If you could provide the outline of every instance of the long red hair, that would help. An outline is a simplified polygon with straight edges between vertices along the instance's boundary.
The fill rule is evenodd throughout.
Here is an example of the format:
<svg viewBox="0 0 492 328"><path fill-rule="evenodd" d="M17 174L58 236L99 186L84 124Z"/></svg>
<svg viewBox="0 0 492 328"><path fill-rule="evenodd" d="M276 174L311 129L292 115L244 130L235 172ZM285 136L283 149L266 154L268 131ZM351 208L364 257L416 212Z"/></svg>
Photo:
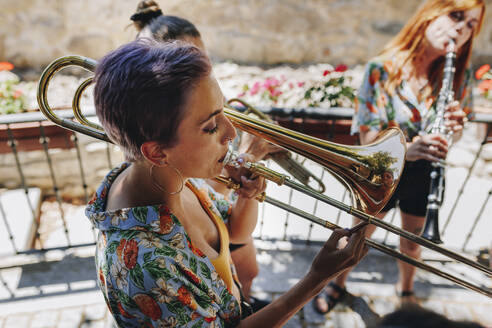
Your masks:
<svg viewBox="0 0 492 328"><path fill-rule="evenodd" d="M454 90L456 95L464 78L464 74L470 58L473 44L473 40L480 31L482 27L485 14L485 5L483 0L428 0L423 4L401 30L385 47L379 55L384 61L393 60L392 69L389 73L389 78L385 84L385 88L391 95L402 80L402 68L409 62L421 55L426 45L425 32L428 26L433 20L442 15L447 15L455 11L465 11L479 7L482 11L477 25L468 41L458 50L456 61L456 70L454 80ZM435 60L430 69L429 76L429 85L440 88L442 77L444 61L444 55ZM427 96L431 91L429 86L428 88Z"/></svg>

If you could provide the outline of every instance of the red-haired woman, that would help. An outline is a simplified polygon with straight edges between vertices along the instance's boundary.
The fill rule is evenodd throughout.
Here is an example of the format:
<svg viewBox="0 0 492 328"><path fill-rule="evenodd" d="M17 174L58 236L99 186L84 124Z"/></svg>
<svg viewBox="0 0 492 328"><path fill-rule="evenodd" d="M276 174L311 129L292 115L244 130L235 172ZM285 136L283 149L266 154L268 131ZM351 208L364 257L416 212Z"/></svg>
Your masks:
<svg viewBox="0 0 492 328"><path fill-rule="evenodd" d="M415 234L420 234L424 224L429 190L431 162L439 161L445 158L449 147L448 140L441 135L427 133L435 115L435 102L442 82L444 59L450 40L454 40L456 52L456 69L453 89L456 100L448 104L446 116L446 124L453 133L454 140L460 137L466 113L470 110L470 102L471 89L468 84L470 75L468 68L473 42L483 23L485 9L484 0L427 0L396 36L391 40L379 55L367 64L364 80L358 94L359 106L353 120L352 133L358 133L362 145L372 142L380 131L388 127L399 126L407 137L407 148L405 169L397 190L386 206L376 217L383 218L398 202L402 221L402 228ZM314 304L316 310L321 313L328 313L346 294L345 283L350 271L346 271L329 284L325 293L316 297ZM396 288L403 303L417 302L413 292L414 277L416 268L404 262L398 262L400 277ZM403 253L414 258L420 258L420 246L401 237L400 248ZM375 226L368 226L365 235L370 236L375 231Z"/></svg>

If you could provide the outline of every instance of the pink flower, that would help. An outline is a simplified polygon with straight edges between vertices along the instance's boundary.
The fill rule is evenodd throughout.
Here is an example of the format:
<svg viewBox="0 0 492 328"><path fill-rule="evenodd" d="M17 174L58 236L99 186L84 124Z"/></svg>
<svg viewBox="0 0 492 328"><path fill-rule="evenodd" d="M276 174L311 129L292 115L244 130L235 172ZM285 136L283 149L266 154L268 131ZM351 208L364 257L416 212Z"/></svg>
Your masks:
<svg viewBox="0 0 492 328"><path fill-rule="evenodd" d="M280 85L280 81L278 79L274 78L267 78L263 84L263 87L266 89L268 89L276 87Z"/></svg>
<svg viewBox="0 0 492 328"><path fill-rule="evenodd" d="M273 97L277 97L281 95L283 92L279 90L271 90L270 93Z"/></svg>
<svg viewBox="0 0 492 328"><path fill-rule="evenodd" d="M299 82L297 83L298 87L303 87L305 84L305 82Z"/></svg>
<svg viewBox="0 0 492 328"><path fill-rule="evenodd" d="M250 95L254 95L258 93L260 89L260 82L255 82L253 86L251 87L250 91Z"/></svg>
<svg viewBox="0 0 492 328"><path fill-rule="evenodd" d="M344 64L338 64L340 65L336 66L335 71L338 72L344 72L349 68Z"/></svg>
<svg viewBox="0 0 492 328"><path fill-rule="evenodd" d="M23 92L22 91L18 89L19 90L15 90L15 92L13 94L13 98L16 99L17 99L22 96Z"/></svg>

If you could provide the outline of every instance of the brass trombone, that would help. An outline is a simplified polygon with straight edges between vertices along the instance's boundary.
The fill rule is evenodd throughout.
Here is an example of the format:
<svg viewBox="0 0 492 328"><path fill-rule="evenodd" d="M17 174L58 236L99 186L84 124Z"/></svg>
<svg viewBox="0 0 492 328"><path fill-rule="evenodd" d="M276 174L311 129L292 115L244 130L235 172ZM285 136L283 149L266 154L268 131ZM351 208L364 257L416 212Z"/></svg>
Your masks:
<svg viewBox="0 0 492 328"><path fill-rule="evenodd" d="M225 113L236 127L286 149L300 154L325 167L351 192L353 207L326 196L310 188L291 180L288 176L276 172L254 163L246 163L246 167L279 184L284 184L288 186L338 208L362 220L367 224L372 224L397 234L402 237L483 272L492 277L492 269L433 243L421 237L378 219L374 215L381 210L394 192L402 172L406 148L404 136L399 129L392 128L384 131L373 144L362 146L349 146L337 144L302 134L265 121L252 118L237 111L225 108ZM81 95L93 78L88 79L79 86L73 100L74 115L78 122L58 117L51 109L47 101L47 93L50 80L57 71L68 66L78 66L92 72L97 64L94 60L79 56L66 56L53 61L43 72L39 81L37 97L40 109L48 119L61 126L111 143L101 126L91 123L82 115L79 104ZM492 298L492 293L490 289L459 278L420 261L407 256L373 240L366 239L366 244L386 254L482 294ZM266 196L264 201L332 230L339 226Z"/></svg>
<svg viewBox="0 0 492 328"><path fill-rule="evenodd" d="M292 158L292 154L289 152L277 152L268 156L281 167L306 186L310 187L310 181L313 180L318 184L317 192L324 193L326 188L322 180L313 173L306 169L303 165ZM270 122L274 121L268 116L242 99L236 98L232 98L227 101L226 108L234 109L231 104L238 103L245 108L243 114L252 114L262 120Z"/></svg>

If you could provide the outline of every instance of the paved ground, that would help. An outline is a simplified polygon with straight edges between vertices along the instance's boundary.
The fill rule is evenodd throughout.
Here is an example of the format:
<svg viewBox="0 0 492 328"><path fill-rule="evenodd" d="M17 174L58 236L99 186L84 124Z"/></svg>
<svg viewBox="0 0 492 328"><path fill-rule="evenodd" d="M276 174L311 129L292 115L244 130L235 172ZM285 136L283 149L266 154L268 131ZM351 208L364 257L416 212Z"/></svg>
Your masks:
<svg viewBox="0 0 492 328"><path fill-rule="evenodd" d="M112 327L112 321L106 310L102 297L96 286L92 253L92 246L77 250L52 252L42 259L36 256L27 256L10 260L13 267L1 270L1 278L3 285L0 289L0 327ZM397 277L397 268L394 260L372 250L350 276L348 288L352 295L347 298L344 305L337 306L333 312L325 317L315 313L311 303L304 307L285 327L364 327L380 315L393 311L399 305L393 287ZM285 242L272 242L257 241L260 275L255 281L254 292L259 298L274 299L298 281L307 270L319 247L318 245L307 246ZM488 325L492 325L492 300L473 292L455 286L424 272L419 272L416 288L417 295L425 306L454 319L473 320ZM481 275L473 278L489 285L491 281Z"/></svg>
<svg viewBox="0 0 492 328"><path fill-rule="evenodd" d="M376 251L371 251L349 276L348 289L350 293L343 304L336 307L334 311L325 317L316 313L313 308L311 303L304 307L290 323L289 327L365 327L380 316L391 312L399 306L399 300L395 294L394 285L397 279L398 269L394 260ZM424 307L429 308L457 320L472 320L488 325L492 325L492 300L479 294L458 287L429 273L419 271L415 288L416 294ZM260 275L255 282L255 290L275 296L297 281L309 267L311 260L318 250L318 246L300 246L287 243L274 250L264 250L259 252L258 260L261 266ZM461 266L447 264L445 269L451 272L460 271L468 276L472 273ZM474 280L490 285L491 281L483 275L475 275ZM258 245L262 247L261 241Z"/></svg>

